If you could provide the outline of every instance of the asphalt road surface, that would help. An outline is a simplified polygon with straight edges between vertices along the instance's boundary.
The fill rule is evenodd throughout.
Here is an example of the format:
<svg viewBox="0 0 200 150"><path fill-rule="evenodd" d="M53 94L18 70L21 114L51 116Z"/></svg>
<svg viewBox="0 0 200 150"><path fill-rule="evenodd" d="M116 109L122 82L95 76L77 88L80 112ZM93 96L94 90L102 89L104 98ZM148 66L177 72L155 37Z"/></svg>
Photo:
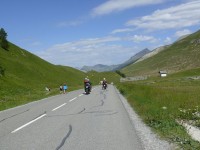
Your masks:
<svg viewBox="0 0 200 150"><path fill-rule="evenodd" d="M100 86L94 87L90 95L85 95L83 90L74 91L66 94L62 94L44 99L36 102L34 102L8 110L0 112L0 150L140 150L144 149L140 140L137 135L135 130L115 88L111 85L109 85L107 90L102 90Z"/></svg>

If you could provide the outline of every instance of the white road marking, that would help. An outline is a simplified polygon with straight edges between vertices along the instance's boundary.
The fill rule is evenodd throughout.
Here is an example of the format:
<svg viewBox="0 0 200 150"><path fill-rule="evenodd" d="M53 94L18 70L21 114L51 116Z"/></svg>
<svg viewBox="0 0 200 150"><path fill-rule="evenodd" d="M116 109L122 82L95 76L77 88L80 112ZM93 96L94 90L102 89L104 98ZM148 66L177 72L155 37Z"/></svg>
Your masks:
<svg viewBox="0 0 200 150"><path fill-rule="evenodd" d="M29 125L34 122L40 119L45 116L47 115L45 114L42 115L35 119L25 124L11 132L12 133L14 133Z"/></svg>
<svg viewBox="0 0 200 150"><path fill-rule="evenodd" d="M67 104L65 103L53 109L52 111L54 111L60 108L65 105Z"/></svg>
<svg viewBox="0 0 200 150"><path fill-rule="evenodd" d="M68 101L71 102L77 98L76 96L75 98L74 98Z"/></svg>
<svg viewBox="0 0 200 150"><path fill-rule="evenodd" d="M45 114L42 115L35 119L25 124L11 132L12 133L14 133L29 125L34 122L44 117L45 116L47 115ZM64 106L65 105L67 104L65 103L53 109L52 111L54 111ZM76 97L68 101L71 102L73 101L78 98ZM83 95L84 94L80 94L79 97ZM93 88L93 90L94 90L94 89Z"/></svg>

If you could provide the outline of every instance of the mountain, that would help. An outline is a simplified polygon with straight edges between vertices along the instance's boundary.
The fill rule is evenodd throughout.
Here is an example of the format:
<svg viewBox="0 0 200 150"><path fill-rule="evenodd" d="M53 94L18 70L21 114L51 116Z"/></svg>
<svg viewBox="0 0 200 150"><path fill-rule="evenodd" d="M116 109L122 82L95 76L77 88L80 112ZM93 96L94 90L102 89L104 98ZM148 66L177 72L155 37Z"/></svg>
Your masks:
<svg viewBox="0 0 200 150"><path fill-rule="evenodd" d="M159 71L162 70L166 70L169 74L172 73L198 68L200 67L200 31L198 31L194 33L189 35L184 38L182 38L174 43L170 45L163 47L160 50L156 49L161 52L159 52L154 55L150 56L152 57L147 57L144 59L140 58L142 59L136 63L130 65L119 71L123 72L126 76L157 76Z"/></svg>
<svg viewBox="0 0 200 150"><path fill-rule="evenodd" d="M149 49L145 48L145 49L141 51L133 56L128 60L121 64L120 64L115 68L113 69L115 70L119 70L135 62L142 57L147 54L151 52Z"/></svg>
<svg viewBox="0 0 200 150"><path fill-rule="evenodd" d="M190 35L191 34L187 34L182 36L181 36L176 40L178 41L183 39Z"/></svg>
<svg viewBox="0 0 200 150"><path fill-rule="evenodd" d="M165 46L161 46L157 48L156 48L150 52L146 54L140 58L136 61L133 63L136 63L144 60L145 59L146 59L155 55L164 50L171 45L163 45ZM184 35L178 38L177 41L181 40L185 38L191 34L186 34L188 35Z"/></svg>
<svg viewBox="0 0 200 150"><path fill-rule="evenodd" d="M84 66L80 69L87 72L90 71L95 70L93 71L101 72L112 71L113 69L113 67L114 69L116 65L111 65L111 66L100 64L96 64L98 65L90 66Z"/></svg>
<svg viewBox="0 0 200 150"><path fill-rule="evenodd" d="M94 70L95 71L100 72L113 71L122 69L124 67L129 65L133 63L146 54L150 53L150 49L149 51L147 48L143 50L133 56L128 60L121 64L115 65L105 65L99 64L92 66L84 66L80 69L87 72L88 71Z"/></svg>
<svg viewBox="0 0 200 150"><path fill-rule="evenodd" d="M167 44L166 46L162 46L155 49L148 53L144 55L134 62L135 63L142 61L146 59L155 55L164 50L168 47L169 47Z"/></svg>

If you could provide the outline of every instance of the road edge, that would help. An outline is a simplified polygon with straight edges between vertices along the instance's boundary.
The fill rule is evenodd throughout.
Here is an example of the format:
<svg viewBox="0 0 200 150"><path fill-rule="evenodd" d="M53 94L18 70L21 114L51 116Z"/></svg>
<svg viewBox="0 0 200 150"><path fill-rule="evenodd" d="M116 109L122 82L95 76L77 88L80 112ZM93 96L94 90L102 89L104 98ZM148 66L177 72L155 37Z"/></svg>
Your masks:
<svg viewBox="0 0 200 150"><path fill-rule="evenodd" d="M122 103L128 114L132 124L136 131L142 143L145 150L171 150L176 149L174 145L169 143L168 141L162 140L158 137L158 135L153 132L152 132L151 128L146 125L136 113L132 107L130 105L125 97L120 93L118 89L114 86L114 88L119 97L119 98Z"/></svg>

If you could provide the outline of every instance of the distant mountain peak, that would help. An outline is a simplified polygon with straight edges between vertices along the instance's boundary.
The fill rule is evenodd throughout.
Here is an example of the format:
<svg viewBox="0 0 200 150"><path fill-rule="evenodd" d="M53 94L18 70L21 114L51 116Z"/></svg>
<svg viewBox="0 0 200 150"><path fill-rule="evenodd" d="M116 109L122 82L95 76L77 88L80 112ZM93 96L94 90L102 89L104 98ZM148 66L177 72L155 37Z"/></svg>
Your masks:
<svg viewBox="0 0 200 150"><path fill-rule="evenodd" d="M135 62L142 57L147 54L151 52L148 48L146 48L141 51L137 53L128 60L123 63L119 65L118 64L118 68L117 66L114 70L119 70Z"/></svg>
<svg viewBox="0 0 200 150"><path fill-rule="evenodd" d="M89 71L94 70L98 72L113 71L122 69L124 67L133 63L146 54L152 52L147 48L146 48L141 51L137 53L128 60L121 64L115 65L110 65L112 66L107 65L99 64L92 66L84 66L80 69L84 71Z"/></svg>

